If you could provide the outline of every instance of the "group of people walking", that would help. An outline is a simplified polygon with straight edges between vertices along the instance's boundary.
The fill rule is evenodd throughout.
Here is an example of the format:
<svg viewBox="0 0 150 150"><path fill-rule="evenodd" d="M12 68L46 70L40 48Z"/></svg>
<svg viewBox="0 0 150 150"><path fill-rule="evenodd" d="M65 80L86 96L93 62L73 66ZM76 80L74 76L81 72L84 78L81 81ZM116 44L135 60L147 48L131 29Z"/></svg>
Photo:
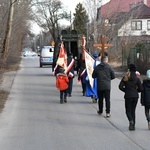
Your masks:
<svg viewBox="0 0 150 150"><path fill-rule="evenodd" d="M106 114L106 118L111 116L110 112L111 104L110 100L111 86L111 80L115 79L115 73L113 69L108 63L108 56L102 56L100 57L100 55L94 54L93 56L95 60L95 62L93 68L92 78L94 79L93 85L92 88L89 82L88 75L86 69L85 60L82 60L81 64L78 71L78 81L82 83L81 84L83 96L91 97L94 103L98 101L98 110L97 112L100 116L103 112L104 102L105 99ZM141 103L145 108L145 114L148 124L148 129L150 130L150 97L150 70L148 70L146 75L148 79L144 79L142 83L138 76L136 74L137 69L135 65L131 63L128 67L129 68L128 72L125 75L121 80L118 86L119 89L123 92L124 92L125 106L125 110L127 118L129 122L129 129L130 131L135 130L136 116L135 112L139 97L139 92L141 92ZM67 102L67 96L71 96L72 92L73 81L74 75L74 64L75 62L72 56L72 53L68 58L68 67L67 71L61 67L56 65L53 74L56 75L56 86L60 91L60 103ZM100 58L99 57L102 59L98 60Z"/></svg>

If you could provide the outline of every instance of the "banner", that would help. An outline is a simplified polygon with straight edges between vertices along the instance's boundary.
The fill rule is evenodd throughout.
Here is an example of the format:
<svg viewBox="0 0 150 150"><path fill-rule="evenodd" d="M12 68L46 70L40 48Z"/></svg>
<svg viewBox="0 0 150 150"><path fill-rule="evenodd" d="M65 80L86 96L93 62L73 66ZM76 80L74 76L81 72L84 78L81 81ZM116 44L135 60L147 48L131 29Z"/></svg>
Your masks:
<svg viewBox="0 0 150 150"><path fill-rule="evenodd" d="M85 56L85 60L86 68L89 80L91 87L93 87L93 86L94 78L93 80L92 75L94 68L94 63L95 61L91 55L86 51L84 51Z"/></svg>
<svg viewBox="0 0 150 150"><path fill-rule="evenodd" d="M58 58L56 64L64 68L66 72L67 68L67 56L66 51L63 44L64 43L60 43L60 49Z"/></svg>

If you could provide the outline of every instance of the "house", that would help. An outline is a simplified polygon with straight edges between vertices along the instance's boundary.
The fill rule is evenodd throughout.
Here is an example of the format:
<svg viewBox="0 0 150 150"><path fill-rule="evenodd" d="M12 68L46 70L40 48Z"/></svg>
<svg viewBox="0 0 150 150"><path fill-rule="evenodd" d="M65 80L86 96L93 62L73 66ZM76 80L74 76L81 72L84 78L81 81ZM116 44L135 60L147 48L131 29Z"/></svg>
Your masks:
<svg viewBox="0 0 150 150"><path fill-rule="evenodd" d="M147 5L140 3L142 4L140 4L132 9L125 15L129 17L125 17L129 19L122 25L118 31L118 36L134 36L149 35L150 37L150 7L146 6Z"/></svg>
<svg viewBox="0 0 150 150"><path fill-rule="evenodd" d="M150 62L150 7L142 3L140 3L135 7L131 9L127 14L126 12L126 21L118 30L118 41L124 43L128 43L128 46L130 43L130 50L128 54L129 54L130 58L129 62L135 63L138 66L137 62L141 62L139 63L142 64L142 62L147 63L149 64ZM124 59L128 57L128 56L123 55ZM121 53L124 54L124 52ZM143 73L145 71L144 69ZM142 68L143 70L143 67Z"/></svg>
<svg viewBox="0 0 150 150"><path fill-rule="evenodd" d="M138 58L134 58L138 55L136 54L140 52L144 53L140 55L143 60L141 61L145 61L149 63L150 63L150 6L150 0L144 0L146 1L140 0L136 0L137 3L133 3L136 1L134 0L112 0L100 8L98 10L98 15L97 20L99 25L101 25L105 26L105 33L101 34L112 36L111 38L114 45L114 49L122 50L123 51L119 54L123 54L122 58L124 62L123 63L124 65L127 64L127 60L130 54L131 56L132 59L132 62L136 63ZM142 43L146 44L145 51L141 50L142 46L138 48L138 50L135 48L138 43ZM113 36L111 35L113 32Z"/></svg>
<svg viewBox="0 0 150 150"><path fill-rule="evenodd" d="M149 36L150 32L149 25L150 24L149 19L150 21L150 0L113 0L109 0L111 1L107 3L99 8L98 7L97 14L97 20L98 24L103 22L106 25L113 24L117 24L121 22L121 21L126 22L128 18L130 17L131 20L131 16L132 14L132 19L142 19L144 23L140 22L137 23L142 27L139 27L141 28L136 30L136 27L135 27L134 31L132 26L132 34L130 29L128 33L127 31L123 33L123 28L125 29L125 30L129 28L125 28L126 24L128 24L130 21L126 23L118 33L119 33L118 36L129 35L135 34L133 35L148 34ZM134 22L136 26L137 22L136 22ZM132 25L133 27L133 23L132 21ZM130 16L128 17L126 16ZM126 17L126 21L125 19ZM143 26L141 25L143 24Z"/></svg>
<svg viewBox="0 0 150 150"><path fill-rule="evenodd" d="M139 3L143 3L148 6L150 7L150 0L110 0L109 2L104 5L103 5L99 8L98 9L98 18L106 18L113 14L115 12L129 12L130 10L131 9L136 5Z"/></svg>
<svg viewBox="0 0 150 150"><path fill-rule="evenodd" d="M109 2L104 5L103 5L97 9L97 21L99 25L101 23L104 22L108 23L109 22L109 18L110 18L114 15L112 14L121 13L126 13L128 12L133 8L140 3L143 3L149 7L150 7L150 0L110 0Z"/></svg>

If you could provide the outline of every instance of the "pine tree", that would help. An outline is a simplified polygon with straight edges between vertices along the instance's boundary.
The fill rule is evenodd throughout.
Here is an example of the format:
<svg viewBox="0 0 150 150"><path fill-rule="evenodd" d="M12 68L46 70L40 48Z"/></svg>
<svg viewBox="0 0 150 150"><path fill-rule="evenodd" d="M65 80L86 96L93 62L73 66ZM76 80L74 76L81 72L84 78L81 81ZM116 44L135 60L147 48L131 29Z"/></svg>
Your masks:
<svg viewBox="0 0 150 150"><path fill-rule="evenodd" d="M89 21L89 18L85 9L82 5L80 2L79 5L78 3L75 9L75 13L73 14L74 16L74 21L73 22L74 28L78 33L79 34L86 36L87 32L87 25Z"/></svg>

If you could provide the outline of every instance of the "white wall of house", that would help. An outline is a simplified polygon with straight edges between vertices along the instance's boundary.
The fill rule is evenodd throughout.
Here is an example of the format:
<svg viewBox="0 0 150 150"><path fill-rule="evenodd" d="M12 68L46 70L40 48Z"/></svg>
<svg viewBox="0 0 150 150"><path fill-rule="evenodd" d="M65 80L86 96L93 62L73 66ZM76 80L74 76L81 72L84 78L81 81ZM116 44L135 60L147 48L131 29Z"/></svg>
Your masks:
<svg viewBox="0 0 150 150"><path fill-rule="evenodd" d="M144 4L147 5L147 0L144 0Z"/></svg>
<svg viewBox="0 0 150 150"><path fill-rule="evenodd" d="M136 36L149 35L150 37L150 30L148 30L148 26L147 21L149 20L150 22L150 19L131 19L133 20L128 20L118 31L118 36ZM142 30L132 30L131 27L131 22L133 21L142 21Z"/></svg>

